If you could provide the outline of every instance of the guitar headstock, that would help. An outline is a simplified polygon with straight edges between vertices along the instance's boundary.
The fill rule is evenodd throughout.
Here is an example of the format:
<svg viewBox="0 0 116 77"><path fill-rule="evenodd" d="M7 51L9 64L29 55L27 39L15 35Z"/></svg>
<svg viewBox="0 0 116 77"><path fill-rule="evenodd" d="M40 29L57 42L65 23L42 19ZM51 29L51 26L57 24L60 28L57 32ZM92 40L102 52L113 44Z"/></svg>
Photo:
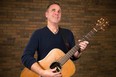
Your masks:
<svg viewBox="0 0 116 77"><path fill-rule="evenodd" d="M104 18L99 18L101 19L97 20L95 29L96 31L101 30L105 31L105 28L109 25L109 21L108 20Z"/></svg>

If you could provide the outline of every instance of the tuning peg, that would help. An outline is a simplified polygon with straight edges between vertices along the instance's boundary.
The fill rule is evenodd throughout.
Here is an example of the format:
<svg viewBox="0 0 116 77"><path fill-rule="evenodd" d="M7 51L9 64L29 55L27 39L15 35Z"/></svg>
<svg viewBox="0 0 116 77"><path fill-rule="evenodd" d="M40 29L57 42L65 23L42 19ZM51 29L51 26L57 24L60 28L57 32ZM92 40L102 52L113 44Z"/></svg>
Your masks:
<svg viewBox="0 0 116 77"><path fill-rule="evenodd" d="M101 21L99 20L96 21L99 23L101 23Z"/></svg>
<svg viewBox="0 0 116 77"><path fill-rule="evenodd" d="M105 31L106 30L102 27L101 26L101 30Z"/></svg>
<svg viewBox="0 0 116 77"><path fill-rule="evenodd" d="M107 22L106 20L106 24L109 24L108 20Z"/></svg>
<svg viewBox="0 0 116 77"><path fill-rule="evenodd" d="M107 25L104 24L103 26L105 27Z"/></svg>
<svg viewBox="0 0 116 77"><path fill-rule="evenodd" d="M96 26L98 26L98 23L96 23Z"/></svg>
<svg viewBox="0 0 116 77"><path fill-rule="evenodd" d="M100 20L104 21L106 19L102 18Z"/></svg>

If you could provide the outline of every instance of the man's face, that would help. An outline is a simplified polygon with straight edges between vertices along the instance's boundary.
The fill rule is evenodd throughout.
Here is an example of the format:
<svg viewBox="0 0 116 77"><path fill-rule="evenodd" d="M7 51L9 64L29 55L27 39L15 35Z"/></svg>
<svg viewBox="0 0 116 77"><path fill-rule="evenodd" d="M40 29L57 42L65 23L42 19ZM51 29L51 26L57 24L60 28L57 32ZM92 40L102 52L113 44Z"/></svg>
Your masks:
<svg viewBox="0 0 116 77"><path fill-rule="evenodd" d="M53 23L58 24L61 19L61 10L60 6L56 5L58 4L54 4L52 5L48 8L48 9L45 14L47 19L49 23Z"/></svg>

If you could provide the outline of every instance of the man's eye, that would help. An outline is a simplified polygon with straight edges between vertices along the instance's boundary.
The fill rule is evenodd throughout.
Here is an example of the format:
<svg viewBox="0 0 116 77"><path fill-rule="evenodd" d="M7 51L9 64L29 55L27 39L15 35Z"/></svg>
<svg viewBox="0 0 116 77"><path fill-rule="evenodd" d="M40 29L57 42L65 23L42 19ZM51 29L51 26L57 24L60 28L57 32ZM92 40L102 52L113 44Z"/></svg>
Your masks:
<svg viewBox="0 0 116 77"><path fill-rule="evenodd" d="M61 13L61 11L58 11L58 13Z"/></svg>
<svg viewBox="0 0 116 77"><path fill-rule="evenodd" d="M55 11L55 9L52 9L52 11Z"/></svg>

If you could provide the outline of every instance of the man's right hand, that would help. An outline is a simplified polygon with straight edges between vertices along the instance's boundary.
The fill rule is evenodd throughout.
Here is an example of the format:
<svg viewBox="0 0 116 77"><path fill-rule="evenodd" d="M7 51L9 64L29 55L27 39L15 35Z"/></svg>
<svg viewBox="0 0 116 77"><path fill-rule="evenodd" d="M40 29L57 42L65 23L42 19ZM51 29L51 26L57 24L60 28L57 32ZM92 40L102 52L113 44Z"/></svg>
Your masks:
<svg viewBox="0 0 116 77"><path fill-rule="evenodd" d="M41 77L62 77L62 76L61 72L55 72L56 70L56 68L52 69L44 70L41 75L43 76Z"/></svg>

